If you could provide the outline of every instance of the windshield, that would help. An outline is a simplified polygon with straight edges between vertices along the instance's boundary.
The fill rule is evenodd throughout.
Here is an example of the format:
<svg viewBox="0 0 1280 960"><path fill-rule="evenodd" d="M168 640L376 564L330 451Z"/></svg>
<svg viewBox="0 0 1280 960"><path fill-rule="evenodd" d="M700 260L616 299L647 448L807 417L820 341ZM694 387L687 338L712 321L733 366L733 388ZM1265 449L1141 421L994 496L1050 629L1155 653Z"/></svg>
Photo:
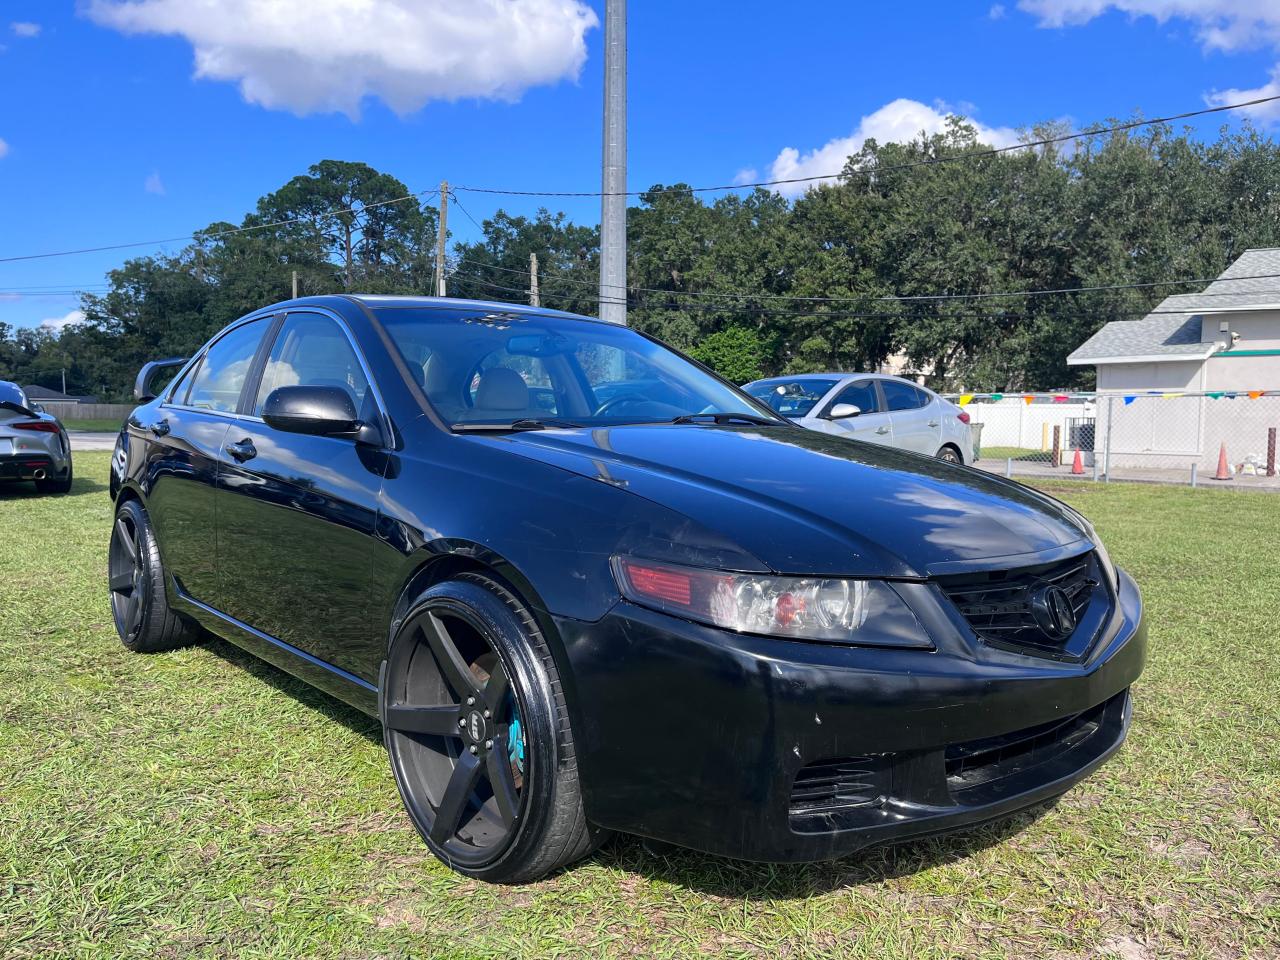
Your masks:
<svg viewBox="0 0 1280 960"><path fill-rule="evenodd" d="M476 308L382 308L376 313L437 412L451 427L470 424L528 424L599 426L673 421L690 415L727 414L773 419L765 408L668 349L627 328L599 322L525 313L485 312Z"/></svg>
<svg viewBox="0 0 1280 960"><path fill-rule="evenodd" d="M25 407L29 406L27 398L23 390L15 383L4 381L0 381L0 401L12 403Z"/></svg>
<svg viewBox="0 0 1280 960"><path fill-rule="evenodd" d="M743 389L749 394L767 405L777 413L790 418L807 416L814 407L839 381L835 379L794 379L778 378L750 383Z"/></svg>

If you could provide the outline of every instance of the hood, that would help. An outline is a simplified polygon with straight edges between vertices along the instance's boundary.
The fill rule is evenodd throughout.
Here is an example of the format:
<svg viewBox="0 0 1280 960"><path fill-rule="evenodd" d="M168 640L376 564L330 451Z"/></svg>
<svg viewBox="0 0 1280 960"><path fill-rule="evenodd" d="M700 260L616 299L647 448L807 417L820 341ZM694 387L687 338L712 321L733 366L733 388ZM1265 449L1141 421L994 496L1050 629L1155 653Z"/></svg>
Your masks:
<svg viewBox="0 0 1280 960"><path fill-rule="evenodd" d="M796 428L664 424L530 432L474 439L604 482L678 512L740 546L776 573L915 577L1043 563L1085 549L1087 537L1067 507L1031 489L982 472L909 453Z"/></svg>

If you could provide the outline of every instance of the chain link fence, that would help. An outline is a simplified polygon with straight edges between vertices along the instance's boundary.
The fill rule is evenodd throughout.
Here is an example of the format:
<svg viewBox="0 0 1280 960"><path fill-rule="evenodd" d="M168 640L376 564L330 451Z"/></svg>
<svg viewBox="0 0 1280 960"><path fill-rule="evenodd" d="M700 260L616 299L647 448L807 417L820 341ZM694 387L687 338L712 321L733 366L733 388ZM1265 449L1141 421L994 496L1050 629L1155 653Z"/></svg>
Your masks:
<svg viewBox="0 0 1280 960"><path fill-rule="evenodd" d="M1277 432L1280 428L1280 390L1038 394L968 394L948 397L969 413L978 457L976 467L1010 476L1071 477L1100 481L1121 480L1280 490L1280 476L1277 472Z"/></svg>

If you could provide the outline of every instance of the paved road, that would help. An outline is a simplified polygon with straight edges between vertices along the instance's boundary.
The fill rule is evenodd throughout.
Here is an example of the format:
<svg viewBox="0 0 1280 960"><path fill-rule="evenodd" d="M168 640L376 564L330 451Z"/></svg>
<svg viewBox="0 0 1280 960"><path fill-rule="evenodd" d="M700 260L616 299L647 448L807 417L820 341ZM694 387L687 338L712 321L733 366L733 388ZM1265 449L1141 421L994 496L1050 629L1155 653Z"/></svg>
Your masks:
<svg viewBox="0 0 1280 960"><path fill-rule="evenodd" d="M111 451L114 447L117 434L106 432L68 432L72 451Z"/></svg>

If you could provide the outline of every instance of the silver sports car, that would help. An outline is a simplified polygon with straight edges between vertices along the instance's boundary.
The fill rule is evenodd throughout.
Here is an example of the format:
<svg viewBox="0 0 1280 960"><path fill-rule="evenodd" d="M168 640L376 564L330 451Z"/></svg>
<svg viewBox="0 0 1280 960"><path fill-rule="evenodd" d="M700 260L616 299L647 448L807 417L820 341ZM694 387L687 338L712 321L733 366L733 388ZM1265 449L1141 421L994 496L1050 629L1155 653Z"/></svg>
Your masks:
<svg viewBox="0 0 1280 960"><path fill-rule="evenodd" d="M59 420L30 403L24 391L15 383L0 380L0 481L34 481L41 493L66 493L71 489L73 472L70 445L65 429Z"/></svg>

